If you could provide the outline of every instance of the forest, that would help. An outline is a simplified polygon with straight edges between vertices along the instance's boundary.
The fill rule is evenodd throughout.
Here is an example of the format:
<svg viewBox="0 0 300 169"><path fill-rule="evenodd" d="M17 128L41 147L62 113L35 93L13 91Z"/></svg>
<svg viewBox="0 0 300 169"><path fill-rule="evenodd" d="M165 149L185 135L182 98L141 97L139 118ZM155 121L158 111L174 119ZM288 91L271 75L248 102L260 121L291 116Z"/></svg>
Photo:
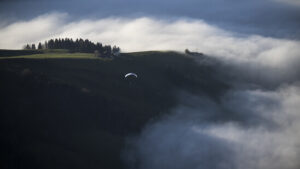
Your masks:
<svg viewBox="0 0 300 169"><path fill-rule="evenodd" d="M72 52L89 53L95 53L96 56L103 57L107 56L118 55L120 52L120 48L116 46L111 47L111 45L103 45L100 42L94 43L87 39L84 40L81 38L74 40L71 38L57 38L53 39L47 40L43 43L41 42L40 41L36 47L36 44L28 44L24 45L23 49L29 50L33 50L54 49L66 49L70 51L68 52L74 53Z"/></svg>

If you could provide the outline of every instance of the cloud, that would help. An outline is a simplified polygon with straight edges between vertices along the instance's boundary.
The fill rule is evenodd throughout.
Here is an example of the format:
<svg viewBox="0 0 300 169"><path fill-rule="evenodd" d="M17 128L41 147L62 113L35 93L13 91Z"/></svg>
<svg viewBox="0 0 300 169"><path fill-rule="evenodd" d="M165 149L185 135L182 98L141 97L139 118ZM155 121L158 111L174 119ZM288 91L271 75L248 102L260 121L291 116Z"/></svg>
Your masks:
<svg viewBox="0 0 300 169"><path fill-rule="evenodd" d="M276 49L282 48L282 51L291 49L298 51L293 47L299 45L298 41L262 37L257 35L249 35L237 34L223 30L215 26L208 24L202 20L190 19L173 19L173 20L144 17L132 19L133 18L109 18L89 20L85 19L74 21L68 21L67 14L57 13L43 15L28 21L20 21L12 24L0 29L0 34L2 38L0 42L0 48L19 48L27 42L32 43L55 37L70 37L75 38L79 37L88 38L94 41L100 41L106 43L114 43L119 45L125 51L156 50L183 50L186 48L195 49L211 55L227 56L231 56L243 58L262 55L265 53L269 54ZM281 53L283 56L285 53Z"/></svg>
<svg viewBox="0 0 300 169"><path fill-rule="evenodd" d="M299 106L300 100L299 96L300 92L300 88L296 86L291 86L272 91L264 91L254 90L238 91L234 90L228 93L220 105L212 104L205 107L201 106L208 103L201 98L192 100L196 106L192 108L183 103L176 108L171 115L165 117L158 121L147 126L139 137L128 141L129 146L125 151L124 159L130 167L140 169L148 169L152 168L163 169L182 169L186 168L205 169L211 168L222 169L237 169L241 168L250 169L296 169L300 167L299 159L300 157L299 143L300 134L299 130L300 124ZM239 120L230 120L230 118L223 120L214 115L221 113L228 113L228 110L237 112L242 118ZM259 116L267 121L254 125L246 126L242 125L245 121L252 120L251 116ZM267 122L274 123L276 127L271 127L265 124ZM204 117L211 116L212 120L209 121ZM189 98L189 105L191 101Z"/></svg>
<svg viewBox="0 0 300 169"><path fill-rule="evenodd" d="M59 30L60 29L57 29L59 25L63 24L63 20L66 18L66 14L60 13L51 13L53 14L48 14L42 15L33 19L29 21L19 21L11 24L5 27L0 28L0 34L1 38L0 43L0 48L5 49L19 49L24 45L27 43L35 43L46 38L47 37L51 36L51 34L57 34Z"/></svg>

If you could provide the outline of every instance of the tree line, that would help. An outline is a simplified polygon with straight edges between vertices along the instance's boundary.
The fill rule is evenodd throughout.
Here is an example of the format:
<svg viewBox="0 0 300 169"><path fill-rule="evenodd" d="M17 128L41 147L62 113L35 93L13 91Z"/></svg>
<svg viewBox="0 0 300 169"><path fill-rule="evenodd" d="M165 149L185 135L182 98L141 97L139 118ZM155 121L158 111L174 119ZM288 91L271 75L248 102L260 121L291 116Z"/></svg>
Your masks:
<svg viewBox="0 0 300 169"><path fill-rule="evenodd" d="M120 52L120 48L116 46L111 47L110 45L103 45L100 42L94 43L87 39L84 40L80 38L80 39L73 40L72 38L62 38L51 39L43 43L39 42L37 46L37 48L35 44L28 44L24 46L24 49L38 50L47 49L66 49L72 52L95 53L96 55L101 56L109 56L118 54Z"/></svg>

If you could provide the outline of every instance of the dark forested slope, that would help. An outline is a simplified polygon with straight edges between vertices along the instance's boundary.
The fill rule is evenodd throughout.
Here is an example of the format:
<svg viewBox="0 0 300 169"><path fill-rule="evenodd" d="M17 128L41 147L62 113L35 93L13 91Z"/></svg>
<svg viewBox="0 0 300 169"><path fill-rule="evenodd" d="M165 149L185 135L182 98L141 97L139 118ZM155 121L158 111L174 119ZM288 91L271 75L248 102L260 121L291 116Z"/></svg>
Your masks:
<svg viewBox="0 0 300 169"><path fill-rule="evenodd" d="M198 65L192 57L173 52L140 52L123 54L114 59L88 59L57 58L47 59L43 58L39 59L22 58L0 59L0 116L1 168L81 168L123 168L120 156L126 137L137 134L148 121L166 113L177 104L176 96L180 90L206 95L217 100L219 95L229 87L213 78L213 69L208 65ZM124 75L129 72L136 72L139 78L125 79Z"/></svg>

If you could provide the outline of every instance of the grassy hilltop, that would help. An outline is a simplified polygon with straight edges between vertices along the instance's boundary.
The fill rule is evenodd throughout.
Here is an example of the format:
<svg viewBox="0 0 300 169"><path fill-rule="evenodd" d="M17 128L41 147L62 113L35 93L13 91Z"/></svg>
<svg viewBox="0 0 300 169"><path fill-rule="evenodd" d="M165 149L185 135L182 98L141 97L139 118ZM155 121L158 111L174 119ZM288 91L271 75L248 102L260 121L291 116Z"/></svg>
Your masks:
<svg viewBox="0 0 300 169"><path fill-rule="evenodd" d="M190 56L174 52L148 52L124 53L113 59L107 59L96 57L92 54L76 53L69 53L62 51L48 51L48 52L14 56L0 56L0 105L1 161L0 168L109 168L123 168L120 156L126 137L137 134L149 121L167 113L178 104L177 95L179 91L183 91L201 94L217 99L218 95L226 90L228 86L213 78L213 69L208 65L200 65ZM134 72L138 74L138 79L125 79L124 75L129 72Z"/></svg>

